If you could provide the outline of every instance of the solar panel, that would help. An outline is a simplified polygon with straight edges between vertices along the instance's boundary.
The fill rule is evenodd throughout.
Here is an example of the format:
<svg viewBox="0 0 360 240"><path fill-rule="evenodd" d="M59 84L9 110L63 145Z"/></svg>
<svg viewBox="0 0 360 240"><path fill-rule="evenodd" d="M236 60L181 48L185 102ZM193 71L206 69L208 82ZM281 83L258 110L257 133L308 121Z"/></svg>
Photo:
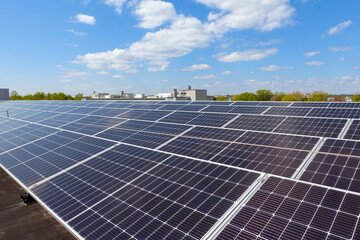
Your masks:
<svg viewBox="0 0 360 240"><path fill-rule="evenodd" d="M234 143L227 146L226 145L221 147L226 149L222 151L217 151L209 156L216 155L210 160L215 162L238 167L254 170L261 172L269 173L281 176L290 177L292 176L303 161L309 154L309 152L296 150L261 146L242 144ZM196 157L200 158L209 155L203 154ZM208 148L213 149L211 145Z"/></svg>
<svg viewBox="0 0 360 240"><path fill-rule="evenodd" d="M309 112L308 116L314 117L318 117L337 118L360 118L360 109L350 109L352 108L345 109L325 108L314 108Z"/></svg>
<svg viewBox="0 0 360 240"><path fill-rule="evenodd" d="M180 112L175 112L168 116L160 120L160 122L181 123L184 124L201 115L201 113L191 112L182 112L178 111Z"/></svg>
<svg viewBox="0 0 360 240"><path fill-rule="evenodd" d="M302 180L320 184L323 185L342 189L356 192L360 192L360 173L359 166L360 158L339 155L318 153L311 162L307 168L303 173L300 179Z"/></svg>
<svg viewBox="0 0 360 240"><path fill-rule="evenodd" d="M0 165L78 238L91 239L306 239L360 239L358 218L360 211L360 144L358 103L283 102L143 101L9 101L0 103ZM6 116L9 109L10 119Z"/></svg>
<svg viewBox="0 0 360 240"><path fill-rule="evenodd" d="M344 137L346 139L360 140L360 120L353 120L353 121L350 126Z"/></svg>
<svg viewBox="0 0 360 240"><path fill-rule="evenodd" d="M331 104L330 103L324 102L295 102L290 106L295 107L311 107L309 108L318 107L327 107Z"/></svg>
<svg viewBox="0 0 360 240"><path fill-rule="evenodd" d="M188 124L205 126L209 126L220 127L227 123L231 120L238 116L235 114L224 114L208 113L204 113L200 115L188 122L186 123Z"/></svg>
<svg viewBox="0 0 360 240"><path fill-rule="evenodd" d="M352 194L294 181L272 177L270 177L265 183L246 204L225 228L220 234L217 239L258 239L258 237L263 239L356 239L360 231L355 227L358 223L358 216L360 212L360 197ZM348 206L354 203L353 209Z"/></svg>
<svg viewBox="0 0 360 240"><path fill-rule="evenodd" d="M175 239L189 237L198 239L202 237L232 205L236 200L257 178L259 174L218 166L178 157L169 157L169 155L120 145L112 150L97 157L65 173L54 178L50 181L35 187L34 191L47 205L52 206L55 212L83 237L87 239L98 238L134 237L140 239L148 236L159 239L168 236ZM84 197L78 189L85 189L92 194ZM54 201L53 196L58 196ZM226 170L229 174L223 174Z"/></svg>
<svg viewBox="0 0 360 240"><path fill-rule="evenodd" d="M346 124L346 120L337 119L317 118L302 118L288 117L274 130L275 132L296 134L303 135L317 136L328 137L338 137L341 131Z"/></svg>
<svg viewBox="0 0 360 240"><path fill-rule="evenodd" d="M267 115L274 115L291 116L305 116L313 109L309 108L301 108L283 107L273 107L264 113Z"/></svg>
<svg viewBox="0 0 360 240"><path fill-rule="evenodd" d="M268 107L255 107L239 106L235 106L230 112L230 113L234 113L251 114L260 114L268 109Z"/></svg>
<svg viewBox="0 0 360 240"><path fill-rule="evenodd" d="M286 118L282 117L266 116L250 115L241 115L236 119L228 125L225 127L230 128L241 129L250 130L267 131L271 132Z"/></svg>
<svg viewBox="0 0 360 240"><path fill-rule="evenodd" d="M277 134L273 133L253 132L249 131L236 140L236 142L243 143L259 145L279 147L280 148L285 148L303 150L312 150L316 144L319 140L319 138L313 137L298 136L294 135Z"/></svg>
<svg viewBox="0 0 360 240"><path fill-rule="evenodd" d="M207 106L207 107L201 110L204 112L229 112L235 108L234 106L218 106L214 105L216 106L209 105L211 106Z"/></svg>

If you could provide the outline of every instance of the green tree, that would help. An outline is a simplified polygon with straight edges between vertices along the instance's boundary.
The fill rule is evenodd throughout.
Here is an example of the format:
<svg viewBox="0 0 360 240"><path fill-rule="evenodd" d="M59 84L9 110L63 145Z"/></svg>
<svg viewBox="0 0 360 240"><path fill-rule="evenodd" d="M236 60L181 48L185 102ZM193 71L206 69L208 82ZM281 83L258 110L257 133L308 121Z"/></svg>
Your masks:
<svg viewBox="0 0 360 240"><path fill-rule="evenodd" d="M286 94L282 99L282 101L301 101L304 97L304 96L301 92L297 91L289 94Z"/></svg>
<svg viewBox="0 0 360 240"><path fill-rule="evenodd" d="M356 92L353 97L353 102L360 102L360 94L357 92Z"/></svg>
<svg viewBox="0 0 360 240"><path fill-rule="evenodd" d="M235 95L232 99L232 101L257 101L258 99L256 94L248 92L244 92L244 93L237 95Z"/></svg>
<svg viewBox="0 0 360 240"><path fill-rule="evenodd" d="M75 95L74 100L82 100L84 98L83 93L79 93Z"/></svg>
<svg viewBox="0 0 360 240"><path fill-rule="evenodd" d="M43 92L35 92L37 93L33 94L32 99L35 100L45 100L46 98L45 97L45 93Z"/></svg>
<svg viewBox="0 0 360 240"><path fill-rule="evenodd" d="M308 99L308 101L327 101L328 97L328 93L327 93L320 91L315 91L315 93L314 91Z"/></svg>
<svg viewBox="0 0 360 240"><path fill-rule="evenodd" d="M12 91L10 94L10 100L22 100L22 96L19 95L17 91Z"/></svg>
<svg viewBox="0 0 360 240"><path fill-rule="evenodd" d="M272 90L263 89L261 89L256 91L256 94L258 101L270 101L272 99L273 95L274 94L270 91Z"/></svg>
<svg viewBox="0 0 360 240"><path fill-rule="evenodd" d="M283 97L287 94L286 93L282 92L275 92L272 100L275 101L282 101Z"/></svg>
<svg viewBox="0 0 360 240"><path fill-rule="evenodd" d="M228 101L228 98L224 96L220 96L216 98L216 101Z"/></svg>

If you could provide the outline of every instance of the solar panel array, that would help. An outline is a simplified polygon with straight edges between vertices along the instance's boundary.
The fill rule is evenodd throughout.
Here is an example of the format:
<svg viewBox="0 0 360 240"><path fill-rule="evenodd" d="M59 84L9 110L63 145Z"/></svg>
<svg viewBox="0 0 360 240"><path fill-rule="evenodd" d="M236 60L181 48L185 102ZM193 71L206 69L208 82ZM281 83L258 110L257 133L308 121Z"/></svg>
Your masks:
<svg viewBox="0 0 360 240"><path fill-rule="evenodd" d="M349 239L360 239L360 103L252 102L94 101L0 101L0 164L12 177L79 239Z"/></svg>

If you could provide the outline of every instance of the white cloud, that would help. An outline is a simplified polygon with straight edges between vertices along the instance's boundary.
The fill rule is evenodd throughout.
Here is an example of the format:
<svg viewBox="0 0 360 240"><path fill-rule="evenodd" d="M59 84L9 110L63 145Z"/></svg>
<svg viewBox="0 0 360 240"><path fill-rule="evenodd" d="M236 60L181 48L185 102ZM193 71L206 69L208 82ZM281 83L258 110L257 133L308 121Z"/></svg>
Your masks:
<svg viewBox="0 0 360 240"><path fill-rule="evenodd" d="M320 66L324 65L324 62L318 61L311 61L309 62L305 62L306 65L311 66Z"/></svg>
<svg viewBox="0 0 360 240"><path fill-rule="evenodd" d="M120 14L121 14L122 10L122 8L123 4L127 1L125 0L104 0L104 3L109 6L114 7L115 7L115 11Z"/></svg>
<svg viewBox="0 0 360 240"><path fill-rule="evenodd" d="M342 61L345 61L345 57L342 57L338 60Z"/></svg>
<svg viewBox="0 0 360 240"><path fill-rule="evenodd" d="M218 76L211 74L210 75L198 76L194 76L193 79L196 80L212 79L214 79L218 78Z"/></svg>
<svg viewBox="0 0 360 240"><path fill-rule="evenodd" d="M228 70L223 72L222 71L221 75L232 75L233 73L234 72Z"/></svg>
<svg viewBox="0 0 360 240"><path fill-rule="evenodd" d="M304 56L309 57L310 57L320 54L320 52L318 51L311 51L313 52L308 52L304 53Z"/></svg>
<svg viewBox="0 0 360 240"><path fill-rule="evenodd" d="M329 47L329 50L334 52L347 51L352 50L352 48L344 46L345 47Z"/></svg>
<svg viewBox="0 0 360 240"><path fill-rule="evenodd" d="M246 85L256 86L258 87L267 86L273 83L274 81L273 82L269 81L256 81L255 79L251 79L249 80L245 80L244 83Z"/></svg>
<svg viewBox="0 0 360 240"><path fill-rule="evenodd" d="M88 34L84 32L78 32L73 29L65 29L66 32L69 32L74 34L78 36L84 36Z"/></svg>
<svg viewBox="0 0 360 240"><path fill-rule="evenodd" d="M203 70L212 69L210 68L212 67L207 64L197 64L199 65L194 64L194 65L187 67L183 68L182 71L192 71Z"/></svg>
<svg viewBox="0 0 360 240"><path fill-rule="evenodd" d="M127 49L116 49L106 52L91 53L81 56L77 56L78 60L74 63L83 63L87 64L87 67L94 69L114 69L127 72L136 71L137 63L144 60L148 60L151 65L157 65L161 68L165 68L169 65L169 61L166 59L184 56L189 53L195 48L202 48L208 46L211 40L211 35L205 32L201 23L197 18L180 16L171 24L170 28L165 28L155 32L148 32L140 41L132 43Z"/></svg>
<svg viewBox="0 0 360 240"><path fill-rule="evenodd" d="M148 70L150 72L154 72L163 71L167 69L168 67L168 63L163 65L162 65L159 67L149 67Z"/></svg>
<svg viewBox="0 0 360 240"><path fill-rule="evenodd" d="M341 23L340 23L334 27L330 28L327 33L330 35L334 35L345 29L351 25L353 21L349 20Z"/></svg>
<svg viewBox="0 0 360 240"><path fill-rule="evenodd" d="M96 20L93 16L86 15L84 14L77 14L76 19L77 22L93 25L95 24Z"/></svg>
<svg viewBox="0 0 360 240"><path fill-rule="evenodd" d="M219 10L221 14L210 13L208 17L210 23L208 23L208 28L212 31L218 34L222 34L230 30L234 30L255 29L261 31L268 31L285 26L292 23L292 19L291 18L295 11L295 9L289 5L289 0L268 0L264 1L244 0L240 1L232 0L195 0L195 1L203 4L210 8Z"/></svg>
<svg viewBox="0 0 360 240"><path fill-rule="evenodd" d="M177 15L174 7L172 3L168 2L161 1L155 0L150 0L146 1L141 1L137 6L135 10L135 14L139 17L141 21L138 25L138 26L142 28L149 29L155 28L170 20L174 19Z"/></svg>
<svg viewBox="0 0 360 240"><path fill-rule="evenodd" d="M113 75L112 78L124 79L122 78L125 78L121 75Z"/></svg>
<svg viewBox="0 0 360 240"><path fill-rule="evenodd" d="M359 66L355 67L354 66L354 70L359 70L360 68Z"/></svg>
<svg viewBox="0 0 360 240"><path fill-rule="evenodd" d="M259 68L259 70L264 71L277 71L283 69L293 69L293 67L285 66L270 65L267 67L263 67Z"/></svg>
<svg viewBox="0 0 360 240"><path fill-rule="evenodd" d="M270 56L278 53L278 49L273 48L271 49L253 49L242 51L240 51L234 52L228 55L222 56L221 56L217 59L222 62L227 62L244 61L248 61L259 60Z"/></svg>
<svg viewBox="0 0 360 240"><path fill-rule="evenodd" d="M143 13L139 26L149 28L157 26L164 23L164 19L171 20L170 25L154 32L147 32L142 39L129 45L128 48L120 49L116 48L110 51L91 53L77 56L77 60L72 63L81 63L86 64L88 68L97 69L114 69L127 72L136 72L140 62L148 61L148 64L158 66L150 67L148 70L166 69L170 63L168 59L181 57L186 55L197 48L203 48L209 46L211 42L222 37L227 31L238 30L253 29L261 31L270 31L276 28L280 28L292 23L292 17L295 11L290 5L289 0L270 0L262 1L244 0L240 1L228 0L195 0L204 4L208 7L224 13L217 17L212 17L209 22L202 23L199 19L190 16L186 17L181 14L175 16L173 11L169 10L170 14L167 13L165 18L158 14L156 18L162 17L159 19L153 19L150 17L145 20L145 16L152 16L154 9L149 9L147 14ZM269 55L277 53L278 49L268 49L266 50L255 50L253 59L260 59ZM120 12L123 4L126 0L104 0L105 4L116 7L118 12ZM136 9L142 4L147 4L140 1L132 1L131 3ZM239 58L238 53L234 53L236 56L224 57L223 59L232 61L231 57ZM172 5L167 4L167 9L172 9Z"/></svg>
<svg viewBox="0 0 360 240"><path fill-rule="evenodd" d="M100 71L96 73L99 75L108 75L109 73L105 71Z"/></svg>
<svg viewBox="0 0 360 240"><path fill-rule="evenodd" d="M267 46L281 43L281 39L272 39L266 42L260 42L258 43L262 46Z"/></svg>

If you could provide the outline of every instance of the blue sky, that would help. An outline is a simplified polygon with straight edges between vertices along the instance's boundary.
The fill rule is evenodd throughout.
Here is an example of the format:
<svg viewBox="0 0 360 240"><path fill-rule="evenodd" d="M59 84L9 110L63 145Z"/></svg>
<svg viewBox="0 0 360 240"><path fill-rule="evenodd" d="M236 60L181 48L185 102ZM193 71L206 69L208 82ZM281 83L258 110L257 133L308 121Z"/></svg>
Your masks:
<svg viewBox="0 0 360 240"><path fill-rule="evenodd" d="M360 18L359 13L360 1L356 0L261 0L187 0L171 1L149 0L4 0L0 9L0 27L1 31L0 46L0 87L7 87L22 94L32 93L36 91L90 94L93 90L101 92L119 93L122 89L126 92L153 94L160 92L169 92L173 88L183 88L190 84L193 88L207 88L209 94L233 94L265 88L274 91L292 92L297 90L307 92L321 90L331 93L353 93L360 90Z"/></svg>

